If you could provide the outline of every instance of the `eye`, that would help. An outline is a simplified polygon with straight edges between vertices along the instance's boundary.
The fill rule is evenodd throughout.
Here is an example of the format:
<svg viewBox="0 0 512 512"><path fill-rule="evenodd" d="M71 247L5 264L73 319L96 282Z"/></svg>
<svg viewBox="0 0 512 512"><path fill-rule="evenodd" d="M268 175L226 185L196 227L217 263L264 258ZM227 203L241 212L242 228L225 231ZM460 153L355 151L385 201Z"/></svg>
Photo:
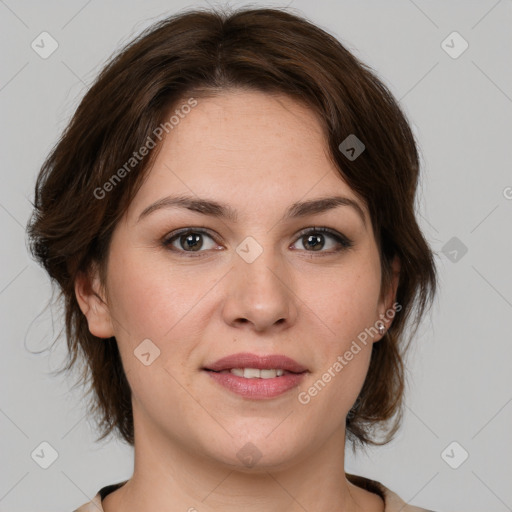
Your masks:
<svg viewBox="0 0 512 512"><path fill-rule="evenodd" d="M205 230L189 228L186 228L172 233L163 240L164 247L177 252L205 252L201 249L209 250L213 249L217 246L212 237ZM204 243L204 237L208 237L213 243Z"/></svg>
<svg viewBox="0 0 512 512"><path fill-rule="evenodd" d="M216 243L212 235L203 229L189 227L170 233L162 242L164 247L174 252L181 253L188 253L187 256L197 256L209 250L213 250L219 247ZM329 228L317 227L305 229L299 233L299 237L295 243L300 241L304 249L308 252L318 252L324 254L331 254L340 252L353 246L353 242L343 235ZM209 239L210 243L205 243L205 237ZM326 248L331 250L322 250Z"/></svg>
<svg viewBox="0 0 512 512"><path fill-rule="evenodd" d="M328 228L318 227L309 228L300 232L299 237L296 243L300 241L307 252L313 252L334 253L342 251L353 246L353 242L343 235L335 231ZM331 239L331 243L327 242L327 247L331 249L334 245L334 250L321 251L326 247L326 238Z"/></svg>

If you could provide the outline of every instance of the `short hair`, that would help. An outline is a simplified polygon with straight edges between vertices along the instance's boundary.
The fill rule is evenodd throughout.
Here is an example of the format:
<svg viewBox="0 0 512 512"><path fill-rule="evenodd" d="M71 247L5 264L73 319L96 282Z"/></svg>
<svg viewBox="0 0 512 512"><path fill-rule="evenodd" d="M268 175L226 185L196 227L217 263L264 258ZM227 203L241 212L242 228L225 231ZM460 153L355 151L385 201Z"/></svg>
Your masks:
<svg viewBox="0 0 512 512"><path fill-rule="evenodd" d="M284 9L246 8L232 11L196 9L179 12L150 26L109 60L81 101L63 135L42 164L35 186L34 210L27 227L32 255L47 271L64 304L68 357L64 372L83 362L79 382L87 383L89 414L96 419L102 439L111 433L118 433L129 445L134 445L134 429L130 387L124 372L115 336L104 340L92 335L75 296L74 282L79 273L86 273L96 265L105 284L107 256L113 230L132 200L159 151L154 129L163 125L170 134L169 113L185 98L205 98L233 90L259 91L273 95L286 95L308 107L317 117L323 129L330 159L343 179L368 208L380 256L382 273L381 294L391 287L392 261L396 255L400 261L400 276L395 298L401 309L380 341L373 344L368 373L359 395L346 420L347 437L355 445L389 443L401 424L405 383L404 354L434 296L437 279L434 256L417 223L414 201L419 177L418 148L406 118L392 94L371 69L355 57L336 38L303 17ZM351 134L364 143L364 151L356 158L348 158L339 147ZM145 158L133 159L137 149L149 145L150 139L156 146ZM406 339L406 325L413 328ZM109 182L107 199L104 187Z"/></svg>

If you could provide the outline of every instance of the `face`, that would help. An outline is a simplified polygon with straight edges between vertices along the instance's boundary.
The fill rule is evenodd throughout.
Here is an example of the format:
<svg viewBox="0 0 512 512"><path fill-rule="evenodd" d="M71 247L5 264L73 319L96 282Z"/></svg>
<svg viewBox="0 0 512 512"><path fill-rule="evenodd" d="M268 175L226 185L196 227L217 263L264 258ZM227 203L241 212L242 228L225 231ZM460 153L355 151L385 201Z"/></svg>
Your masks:
<svg viewBox="0 0 512 512"><path fill-rule="evenodd" d="M255 92L228 92L214 98L201 99L170 133L140 190L113 234L107 268L105 307L98 303L77 283L77 296L93 333L101 337L115 336L132 392L137 446L142 433L163 446L175 446L214 461L242 466L251 458L266 467L283 467L336 439L344 439L345 419L361 390L367 371L373 343L381 338L374 327L393 303L393 294L380 301L381 273L379 255L366 206L343 180L327 156L327 148L320 125L313 113L290 98ZM274 368L287 372L246 372L244 378L229 371L232 367L258 368ZM220 359L242 353L255 357L215 366ZM287 357L298 363L294 369L284 359L264 360L274 355ZM188 199L179 204L169 200L178 196ZM317 202L335 196L345 200Z"/></svg>

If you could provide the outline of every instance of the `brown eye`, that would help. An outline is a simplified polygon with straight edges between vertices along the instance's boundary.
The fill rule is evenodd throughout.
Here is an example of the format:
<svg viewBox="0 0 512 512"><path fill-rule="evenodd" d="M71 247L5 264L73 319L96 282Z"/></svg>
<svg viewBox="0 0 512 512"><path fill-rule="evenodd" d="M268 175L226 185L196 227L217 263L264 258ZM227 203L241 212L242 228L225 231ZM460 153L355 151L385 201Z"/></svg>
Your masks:
<svg viewBox="0 0 512 512"><path fill-rule="evenodd" d="M307 248L312 248L314 251L321 250L325 244L325 238L323 234L311 234L305 235L302 239L303 245Z"/></svg>
<svg viewBox="0 0 512 512"><path fill-rule="evenodd" d="M178 252L204 252L217 246L211 236L206 232L202 230L196 230L187 228L178 232L171 233L163 242L164 246L169 249ZM212 242L208 248L208 243L205 243L204 237L209 238Z"/></svg>
<svg viewBox="0 0 512 512"><path fill-rule="evenodd" d="M311 228L300 233L299 238L296 243L300 241L303 247L303 250L310 252L318 252L327 253L338 252L353 246L353 242L344 236L334 231L327 228ZM328 250L322 251L327 245Z"/></svg>

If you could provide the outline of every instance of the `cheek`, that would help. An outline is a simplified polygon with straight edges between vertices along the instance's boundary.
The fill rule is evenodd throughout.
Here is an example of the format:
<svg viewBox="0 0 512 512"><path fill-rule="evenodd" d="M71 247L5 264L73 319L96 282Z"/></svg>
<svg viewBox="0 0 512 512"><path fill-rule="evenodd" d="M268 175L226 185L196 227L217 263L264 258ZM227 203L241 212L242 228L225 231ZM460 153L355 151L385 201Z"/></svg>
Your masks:
<svg viewBox="0 0 512 512"><path fill-rule="evenodd" d="M135 395L154 394L156 390L173 390L177 397L180 387L172 376L185 385L193 376L182 363L194 360L190 357L196 348L208 316L204 308L204 295L216 283L213 275L203 279L191 269L174 268L161 258L149 258L145 251L132 251L130 255L111 259L117 263L110 270L108 285L110 292L112 318L115 326L115 334L125 370ZM146 367L138 356L149 352L148 360L154 360Z"/></svg>
<svg viewBox="0 0 512 512"><path fill-rule="evenodd" d="M380 274L371 266L366 265L358 269L336 272L321 282L316 281L315 286L308 286L303 295L311 298L306 302L318 318L319 322L328 327L329 339L334 340L336 350L341 350L362 332L373 325L378 318L378 300L380 288Z"/></svg>
<svg viewBox="0 0 512 512"><path fill-rule="evenodd" d="M315 318L319 328L328 334L316 346L319 365L314 382L309 382L310 387L305 390L304 402L317 396L316 408L339 412L335 416L339 422L348 413L364 382L368 369L373 345L372 340L376 333L372 328L378 318L377 310L380 287L380 269L371 261L358 260L360 264L344 271L336 271L314 286L308 286L309 299L308 303L315 314L310 318Z"/></svg>
<svg viewBox="0 0 512 512"><path fill-rule="evenodd" d="M108 282L111 314L115 327L115 335L121 356L123 366L134 397L139 407L153 415L158 415L160 407L170 407L172 411L190 402L190 397L183 390L182 386L187 384L188 376L176 362L186 360L188 353L194 348L191 343L190 312L201 296L200 290L193 286L187 286L183 279L155 265L149 264L147 258L143 262L134 250L130 257L112 258L116 263L110 270Z"/></svg>
<svg viewBox="0 0 512 512"><path fill-rule="evenodd" d="M373 345L371 337L366 330L373 324L373 318L368 312L367 297L364 293L350 298L341 294L333 298L332 302L325 307L331 307L333 320L330 325L334 334L317 344L317 356L319 363L315 373L305 386L300 389L299 402L309 407L308 414L325 420L329 428L337 428L344 420L357 398L364 383L368 371ZM348 286L347 291L353 289ZM337 307L332 306L335 301Z"/></svg>
<svg viewBox="0 0 512 512"><path fill-rule="evenodd" d="M138 255L136 251L128 258L122 258L117 265L113 266L109 278L112 303L111 311L115 320L128 332L133 340L141 340L147 338L153 339L158 343L164 344L164 340L181 329L187 322L182 322L198 303L204 293L203 289L208 283L201 284L185 271L179 272L168 265L163 265L159 262L152 264L155 260L143 256L143 250ZM120 336L127 335L121 329Z"/></svg>

